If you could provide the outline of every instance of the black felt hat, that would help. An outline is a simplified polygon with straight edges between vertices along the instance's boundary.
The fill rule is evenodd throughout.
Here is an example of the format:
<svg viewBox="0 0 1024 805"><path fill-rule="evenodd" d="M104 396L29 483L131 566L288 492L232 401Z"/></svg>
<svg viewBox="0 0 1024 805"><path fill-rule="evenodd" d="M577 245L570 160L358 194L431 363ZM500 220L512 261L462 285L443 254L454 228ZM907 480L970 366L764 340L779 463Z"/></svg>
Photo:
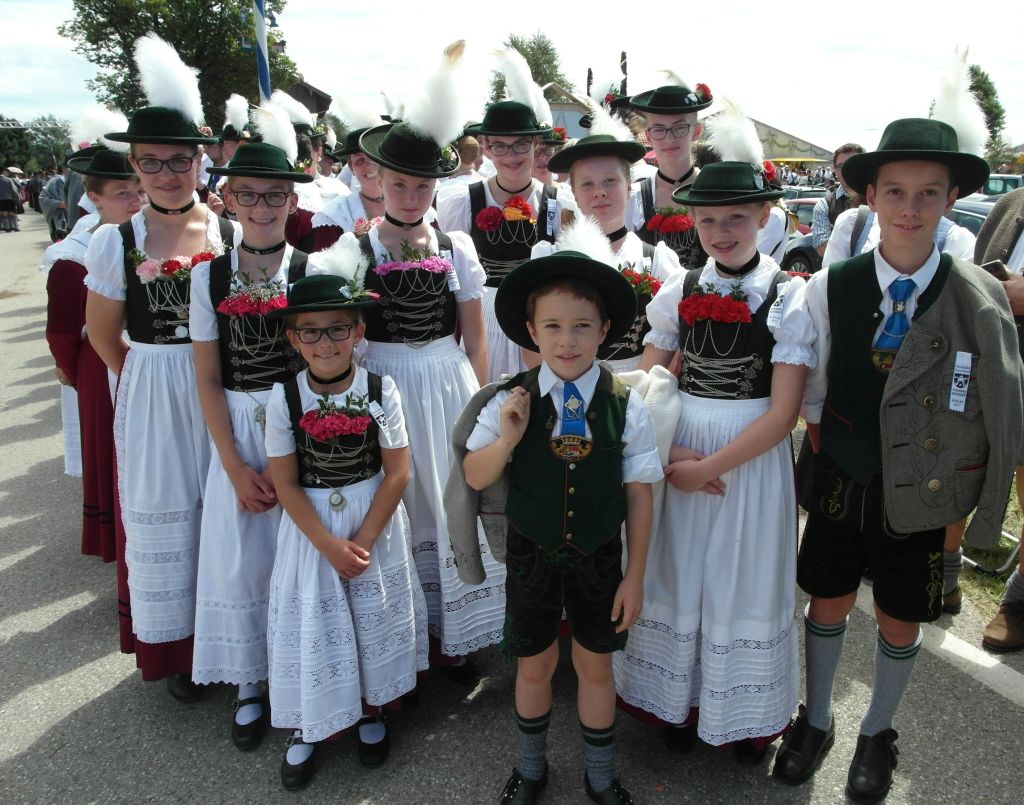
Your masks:
<svg viewBox="0 0 1024 805"><path fill-rule="evenodd" d="M695 113L710 106L713 100L710 90L703 84L697 84L695 90L685 85L670 84L633 96L629 100L629 106L640 113L675 114Z"/></svg>
<svg viewBox="0 0 1024 805"><path fill-rule="evenodd" d="M137 110L131 115L127 131L104 134L106 139L117 142L160 144L217 144L217 138L206 136L199 131L194 122L187 119L180 111L167 107L151 106Z"/></svg>
<svg viewBox="0 0 1024 805"><path fill-rule="evenodd" d="M466 134L492 136L544 136L550 134L551 128L538 122L533 110L525 104L515 101L500 101L488 106L482 122L467 126L464 130Z"/></svg>
<svg viewBox="0 0 1024 805"><path fill-rule="evenodd" d="M594 285L604 300L610 321L605 343L610 343L622 337L634 323L636 312L636 295L628 280L615 269L580 252L565 250L547 256L526 261L509 273L501 283L495 295L495 314L500 327L507 337L520 346L535 352L539 351L529 333L527 326L527 300L532 290L539 284L548 280L564 277L578 278Z"/></svg>
<svg viewBox="0 0 1024 805"><path fill-rule="evenodd" d="M934 119L908 118L894 121L886 126L876 151L850 156L842 165L843 178L853 191L863 196L880 166L899 161L930 161L946 165L951 169L960 199L976 191L988 180L990 170L987 162L976 155L960 151L956 132L950 125Z"/></svg>
<svg viewBox="0 0 1024 805"><path fill-rule="evenodd" d="M70 169L82 175L124 180L129 180L136 176L128 160L128 154L118 152L101 145L85 147L72 154L68 159L67 164Z"/></svg>
<svg viewBox="0 0 1024 805"><path fill-rule="evenodd" d="M338 310L369 307L378 304L379 295L362 289L359 284L337 274L321 273L307 276L298 280L287 290L287 306L270 312L267 317L276 318L299 313Z"/></svg>
<svg viewBox="0 0 1024 805"><path fill-rule="evenodd" d="M214 175L286 180L301 183L313 182L314 177L298 170L289 163L285 151L278 147L264 142L246 143L240 146L226 167L209 167L208 172Z"/></svg>
<svg viewBox="0 0 1024 805"><path fill-rule="evenodd" d="M733 161L724 161L706 165L689 186L679 188L671 196L676 203L694 207L725 206L776 200L784 195L784 191L772 187L765 176L763 169L755 169L749 162Z"/></svg>
<svg viewBox="0 0 1024 805"><path fill-rule="evenodd" d="M374 127L365 131L359 138L359 149L378 164L405 174L428 178L440 178L450 176L458 169L460 162L457 152L449 143L441 147L431 138L414 130L403 121Z"/></svg>
<svg viewBox="0 0 1024 805"><path fill-rule="evenodd" d="M640 142L619 140L612 135L598 134L583 138L551 157L547 167L550 171L560 174L567 172L576 161L587 158L609 156L622 158L631 164L642 158L648 150Z"/></svg>
<svg viewBox="0 0 1024 805"><path fill-rule="evenodd" d="M338 146L331 151L331 157L337 160L361 152L359 145L359 140L363 133L369 130L369 126L349 131L345 136L343 143L339 141Z"/></svg>
<svg viewBox="0 0 1024 805"><path fill-rule="evenodd" d="M225 124L218 139L221 144L226 141L249 142L252 136L247 126L241 132L230 124Z"/></svg>

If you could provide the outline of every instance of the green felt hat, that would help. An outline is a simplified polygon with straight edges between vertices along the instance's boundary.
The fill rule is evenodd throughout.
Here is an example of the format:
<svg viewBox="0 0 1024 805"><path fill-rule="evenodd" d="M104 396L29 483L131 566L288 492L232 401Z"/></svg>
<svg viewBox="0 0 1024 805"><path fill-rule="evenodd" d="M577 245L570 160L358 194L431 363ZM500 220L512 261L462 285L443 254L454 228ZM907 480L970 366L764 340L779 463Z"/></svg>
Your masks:
<svg viewBox="0 0 1024 805"><path fill-rule="evenodd" d="M230 124L225 124L218 139L220 143L227 141L250 142L252 135L248 127L244 127L242 131L238 131L235 127Z"/></svg>
<svg viewBox="0 0 1024 805"><path fill-rule="evenodd" d="M350 131L346 134L343 143L339 141L338 146L331 153L331 157L337 160L361 152L359 144L359 140L363 133L369 130L368 126Z"/></svg>
<svg viewBox="0 0 1024 805"><path fill-rule="evenodd" d="M703 84L697 84L694 90L685 85L671 84L632 96L629 100L629 106L640 113L673 114L695 113L710 106L713 100L710 90Z"/></svg>
<svg viewBox="0 0 1024 805"><path fill-rule="evenodd" d="M378 304L379 295L363 289L357 281L349 280L337 274L320 273L310 275L296 281L287 291L287 307L269 312L268 317L277 318L304 312L316 312L369 307Z"/></svg>
<svg viewBox="0 0 1024 805"><path fill-rule="evenodd" d="M604 343L610 343L621 338L633 325L636 315L636 295L628 280L615 269L580 252L567 250L556 252L548 256L526 261L509 273L501 283L495 295L495 314L500 327L507 337L520 346L535 352L539 351L528 332L526 305L530 293L539 283L562 277L573 277L592 283L604 299L611 324Z"/></svg>
<svg viewBox="0 0 1024 805"><path fill-rule="evenodd" d="M159 144L217 144L217 138L206 136L199 131L195 124L176 109L152 106L136 110L131 116L127 131L104 134L106 139L117 142Z"/></svg>
<svg viewBox="0 0 1024 805"><path fill-rule="evenodd" d="M551 128L538 122L533 110L525 104L515 101L500 101L488 106L482 122L466 126L465 134L492 136L545 136L551 132Z"/></svg>
<svg viewBox="0 0 1024 805"><path fill-rule="evenodd" d="M551 157L548 164L548 170L560 174L568 172L572 165L582 159L609 156L622 158L631 164L644 157L648 149L639 142L619 140L612 135L598 134L583 138Z"/></svg>
<svg viewBox="0 0 1024 805"><path fill-rule="evenodd" d="M542 144L550 146L564 146L569 139L566 130L562 127L552 127L546 135L542 136Z"/></svg>
<svg viewBox="0 0 1024 805"><path fill-rule="evenodd" d="M696 207L727 206L776 200L784 195L784 191L771 187L762 170L755 169L749 162L731 161L724 161L705 165L691 185L677 189L671 196L676 203Z"/></svg>
<svg viewBox="0 0 1024 805"><path fill-rule="evenodd" d="M101 145L84 148L72 154L68 159L67 164L70 169L82 175L124 180L134 179L136 175L129 162L127 154L114 151Z"/></svg>
<svg viewBox="0 0 1024 805"><path fill-rule="evenodd" d="M226 167L209 167L208 172L213 175L287 180L299 183L307 183L313 181L313 176L297 170L288 160L285 151L278 147L265 142L245 143L239 147Z"/></svg>
<svg viewBox="0 0 1024 805"><path fill-rule="evenodd" d="M987 162L976 155L960 151L956 132L950 125L934 119L908 118L894 121L886 126L876 151L850 156L842 165L842 177L853 191L863 195L881 165L899 161L931 161L946 165L951 169L960 199L976 191L988 180L990 170Z"/></svg>
<svg viewBox="0 0 1024 805"><path fill-rule="evenodd" d="M414 130L403 121L374 127L365 131L359 138L359 149L376 163L405 174L427 178L440 178L450 176L458 169L460 162L457 152L449 143L440 148L433 139Z"/></svg>

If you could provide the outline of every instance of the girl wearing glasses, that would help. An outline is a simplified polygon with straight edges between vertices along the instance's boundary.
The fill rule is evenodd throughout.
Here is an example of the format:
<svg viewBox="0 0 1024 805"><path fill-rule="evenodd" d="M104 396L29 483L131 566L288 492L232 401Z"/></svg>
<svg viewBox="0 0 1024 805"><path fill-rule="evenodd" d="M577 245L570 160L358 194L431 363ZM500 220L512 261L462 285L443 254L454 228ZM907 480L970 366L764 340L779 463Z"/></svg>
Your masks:
<svg viewBox="0 0 1024 805"><path fill-rule="evenodd" d="M697 121L697 113L711 105L712 97L707 85L697 84L693 90L671 71L664 71L669 79L668 84L629 98L629 107L644 117L648 142L654 152L658 167L655 176L643 179L632 196L626 218L627 227L647 243L666 242L676 252L684 269L703 268L708 256L701 246L693 220L685 208L673 200L673 193L678 189L688 187L700 172L693 164L691 147L703 128Z"/></svg>
<svg viewBox="0 0 1024 805"><path fill-rule="evenodd" d="M200 693L191 680L197 560L204 488L210 456L209 438L197 395L192 350L189 338L190 272L193 265L231 248L236 237L234 225L197 203L193 195L198 144L214 142L196 128L202 106L196 78L169 45L150 33L136 42L135 59L151 105L133 113L126 131L108 134L107 139L131 144L130 163L151 202L122 225L102 225L94 234L86 254L88 296L85 314L90 342L110 370L120 374L115 410L114 428L130 600L118 603L122 617L132 617L134 648L144 680L167 679L170 694L181 701L193 701ZM130 345L121 340L126 326Z"/></svg>
<svg viewBox="0 0 1024 805"><path fill-rule="evenodd" d="M294 375L292 353L286 351L282 321L266 315L284 304L286 287L305 275L306 255L285 243L288 214L296 208L295 182L312 182L312 177L295 169L296 136L285 112L271 103L254 111L253 120L263 142L241 145L227 166L209 168L212 175L227 177L224 192L226 206L235 214L243 232L239 248L195 267L191 274L190 333L195 360L199 399L214 448L206 484L199 553L193 682L201 684L224 683L238 686L231 731L233 743L241 750L254 750L263 738L268 720L262 685L268 677L266 634L269 585L281 512L268 466L265 445L266 404L272 387Z"/></svg>
<svg viewBox="0 0 1024 805"><path fill-rule="evenodd" d="M277 552L269 587L268 651L273 725L293 730L281 767L282 785L294 791L312 780L320 741L355 725L360 763L371 768L385 763L390 751L388 724L383 708L415 688L418 671L426 670L428 647L426 605L413 560L401 498L409 478L409 443L396 382L353 364L353 349L366 333L363 315L377 304L377 294L366 290L367 261L350 235L340 245L311 259L311 274L292 285L286 307L271 314L286 318L288 339L309 367L272 390L267 407L266 449L276 490L284 510L277 538Z"/></svg>

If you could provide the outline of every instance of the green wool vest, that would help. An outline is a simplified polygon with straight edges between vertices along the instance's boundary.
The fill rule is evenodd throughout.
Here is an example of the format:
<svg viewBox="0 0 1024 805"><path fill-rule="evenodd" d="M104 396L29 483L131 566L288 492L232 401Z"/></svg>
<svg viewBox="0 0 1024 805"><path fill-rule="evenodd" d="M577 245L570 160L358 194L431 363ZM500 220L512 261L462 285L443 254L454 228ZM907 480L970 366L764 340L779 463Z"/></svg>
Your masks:
<svg viewBox="0 0 1024 805"><path fill-rule="evenodd" d="M550 441L557 418L550 395L541 399L537 381L538 369L529 370L510 379L502 388L507 389L522 385L531 395L530 417L525 434L515 450L510 467L506 517L517 531L550 553L561 550L588 555L612 538L618 538L627 511L622 476L622 436L625 427L629 388L623 381L602 367L594 394L586 413L593 443L590 453L585 458L566 462L552 451Z"/></svg>
<svg viewBox="0 0 1024 805"><path fill-rule="evenodd" d="M888 375L878 370L872 360L872 347L881 318L879 307L883 297L876 278L873 250L829 267L827 294L831 337L831 350L827 371L827 392L821 419L821 448L858 482L865 483L882 468L880 422L880 406ZM952 265L952 257L942 253L935 277L918 300L914 320L924 313L941 292Z"/></svg>

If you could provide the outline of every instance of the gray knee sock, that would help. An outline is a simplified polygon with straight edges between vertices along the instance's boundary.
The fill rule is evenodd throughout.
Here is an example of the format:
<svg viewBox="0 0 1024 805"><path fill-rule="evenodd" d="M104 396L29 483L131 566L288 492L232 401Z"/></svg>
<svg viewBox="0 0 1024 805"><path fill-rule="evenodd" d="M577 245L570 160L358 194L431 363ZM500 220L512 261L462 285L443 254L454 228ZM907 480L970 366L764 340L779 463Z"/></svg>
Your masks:
<svg viewBox="0 0 1024 805"><path fill-rule="evenodd" d="M959 585L960 576L963 565L963 553L960 548L955 551L943 550L943 595L947 595L953 592Z"/></svg>
<svg viewBox="0 0 1024 805"><path fill-rule="evenodd" d="M614 736L615 728L614 723L609 727L601 729L588 727L581 722L580 724L585 744L585 763L586 773L592 788L598 792L603 791L611 787L615 774L614 753Z"/></svg>
<svg viewBox="0 0 1024 805"><path fill-rule="evenodd" d="M534 718L525 718L516 712L516 719L519 737L519 759L517 767L521 774L526 778L539 781L543 776L546 765L546 743L551 714L549 710L547 714Z"/></svg>
<svg viewBox="0 0 1024 805"><path fill-rule="evenodd" d="M875 657L875 672L870 706L861 724L860 735L873 736L891 727L894 715L909 681L922 641L922 634L919 630L916 640L908 646L896 647L889 644L880 633L878 633Z"/></svg>
<svg viewBox="0 0 1024 805"><path fill-rule="evenodd" d="M11 219L7 216L3 216L0 220L2 223L2 227L3 231L12 231L10 221Z"/></svg>
<svg viewBox="0 0 1024 805"><path fill-rule="evenodd" d="M1012 573L1006 585L1002 603L1006 603L1024 605L1024 577L1018 569Z"/></svg>
<svg viewBox="0 0 1024 805"><path fill-rule="evenodd" d="M805 610L805 664L807 693L806 698L806 714L809 725L821 730L828 730L832 717L832 698L833 686L844 644L847 625L847 618L835 625L822 625L811 620Z"/></svg>

